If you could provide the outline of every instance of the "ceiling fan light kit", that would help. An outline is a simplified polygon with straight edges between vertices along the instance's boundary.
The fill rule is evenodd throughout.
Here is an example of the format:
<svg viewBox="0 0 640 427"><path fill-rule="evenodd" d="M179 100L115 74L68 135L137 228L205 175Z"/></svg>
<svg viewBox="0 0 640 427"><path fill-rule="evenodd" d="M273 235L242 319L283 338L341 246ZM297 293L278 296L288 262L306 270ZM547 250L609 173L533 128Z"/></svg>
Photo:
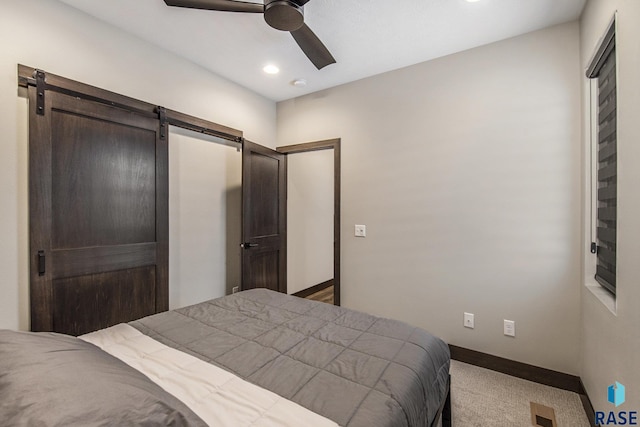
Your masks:
<svg viewBox="0 0 640 427"><path fill-rule="evenodd" d="M264 8L264 18L268 25L276 29L284 31L294 31L299 29L304 23L304 12L303 7L298 5L291 1L281 0L266 0Z"/></svg>
<svg viewBox="0 0 640 427"><path fill-rule="evenodd" d="M264 0L264 5L234 0L164 0L168 6L201 9L205 10L246 13L262 13L267 24L273 28L291 33L294 39L304 53L319 70L328 65L337 62L326 47L304 22L304 5L311 0Z"/></svg>

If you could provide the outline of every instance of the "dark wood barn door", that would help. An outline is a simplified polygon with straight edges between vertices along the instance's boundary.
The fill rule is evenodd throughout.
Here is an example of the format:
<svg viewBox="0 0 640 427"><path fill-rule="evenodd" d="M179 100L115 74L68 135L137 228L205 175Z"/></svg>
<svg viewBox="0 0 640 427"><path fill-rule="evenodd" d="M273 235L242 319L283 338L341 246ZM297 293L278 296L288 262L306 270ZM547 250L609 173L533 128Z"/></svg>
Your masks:
<svg viewBox="0 0 640 427"><path fill-rule="evenodd" d="M242 289L265 288L286 293L286 156L268 148L246 141L243 144L242 189L243 211L242 230L243 239L242 248Z"/></svg>
<svg viewBox="0 0 640 427"><path fill-rule="evenodd" d="M30 163L30 180L31 328L35 331L53 331L77 335L148 315L168 309L168 158L167 141L159 137L159 120L114 107L47 90L43 114L36 113L37 96L35 87L30 87Z"/></svg>

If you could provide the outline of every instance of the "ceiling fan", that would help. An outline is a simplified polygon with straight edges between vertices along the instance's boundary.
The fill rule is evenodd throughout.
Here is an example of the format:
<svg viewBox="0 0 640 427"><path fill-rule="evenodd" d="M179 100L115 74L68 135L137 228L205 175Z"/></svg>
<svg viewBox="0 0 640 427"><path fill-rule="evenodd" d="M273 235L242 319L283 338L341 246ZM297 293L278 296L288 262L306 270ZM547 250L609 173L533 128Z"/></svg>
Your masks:
<svg viewBox="0 0 640 427"><path fill-rule="evenodd" d="M290 32L301 49L314 65L319 69L336 62L330 52L308 26L304 22L304 5L311 0L264 0L264 4L260 4L234 0L164 0L166 4L170 6L219 11L254 13L263 13L266 23L276 29Z"/></svg>

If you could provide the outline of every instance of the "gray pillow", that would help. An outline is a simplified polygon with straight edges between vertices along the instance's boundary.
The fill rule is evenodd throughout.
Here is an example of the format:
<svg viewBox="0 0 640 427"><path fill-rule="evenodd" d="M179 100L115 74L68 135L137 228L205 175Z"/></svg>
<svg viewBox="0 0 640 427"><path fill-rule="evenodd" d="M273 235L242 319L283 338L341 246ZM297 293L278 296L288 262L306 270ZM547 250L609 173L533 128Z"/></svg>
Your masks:
<svg viewBox="0 0 640 427"><path fill-rule="evenodd" d="M95 346L74 337L52 333L35 333L0 330L0 426L110 426L205 426L206 424L184 404L151 381L146 376Z"/></svg>

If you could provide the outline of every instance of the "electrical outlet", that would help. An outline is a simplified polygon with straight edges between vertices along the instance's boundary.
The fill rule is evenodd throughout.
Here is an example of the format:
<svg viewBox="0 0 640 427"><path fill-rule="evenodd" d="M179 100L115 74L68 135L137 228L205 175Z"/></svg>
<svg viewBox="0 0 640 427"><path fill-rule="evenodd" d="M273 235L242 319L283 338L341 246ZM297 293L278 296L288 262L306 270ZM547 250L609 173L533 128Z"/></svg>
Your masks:
<svg viewBox="0 0 640 427"><path fill-rule="evenodd" d="M232 293L234 294L238 292L239 292L239 286L236 286L232 288Z"/></svg>
<svg viewBox="0 0 640 427"><path fill-rule="evenodd" d="M515 321L509 320L504 319L504 335L508 336L515 337Z"/></svg>
<svg viewBox="0 0 640 427"><path fill-rule="evenodd" d="M355 225L355 236L358 237L366 237L366 225Z"/></svg>
<svg viewBox="0 0 640 427"><path fill-rule="evenodd" d="M474 329L474 314L465 312L463 318L463 323L464 327L472 329Z"/></svg>

